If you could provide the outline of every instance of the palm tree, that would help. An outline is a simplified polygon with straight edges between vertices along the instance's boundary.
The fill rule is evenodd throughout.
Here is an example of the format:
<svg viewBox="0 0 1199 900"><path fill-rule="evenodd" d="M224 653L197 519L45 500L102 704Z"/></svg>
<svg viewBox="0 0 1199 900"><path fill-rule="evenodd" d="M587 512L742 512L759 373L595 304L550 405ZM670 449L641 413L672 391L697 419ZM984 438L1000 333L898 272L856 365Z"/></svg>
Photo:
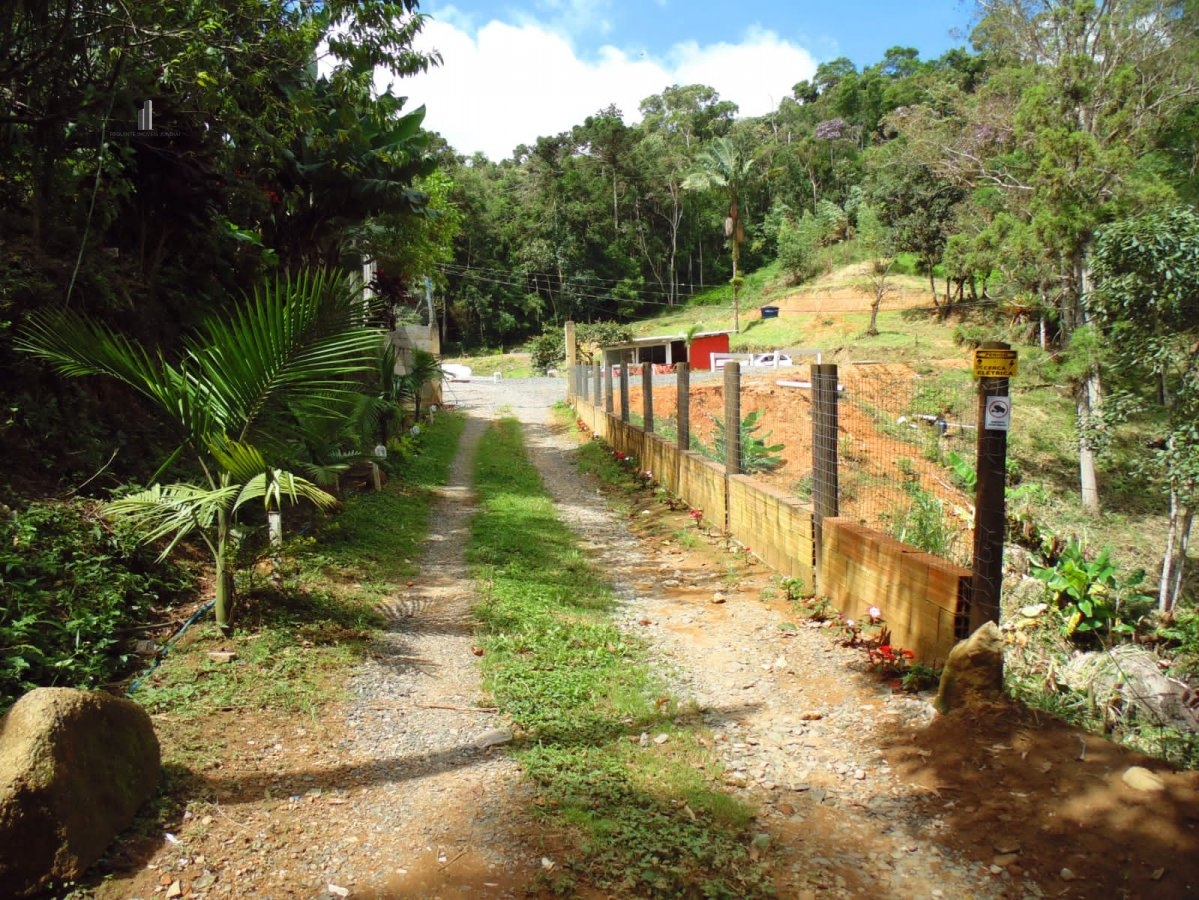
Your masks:
<svg viewBox="0 0 1199 900"><path fill-rule="evenodd" d="M724 223L724 233L731 246L734 325L734 331L739 333L739 289L741 282L739 271L739 250L746 237L739 210L740 198L755 161L746 155L727 138L717 138L697 153L696 162L699 168L687 176L683 183L683 188L689 190L723 190L728 200L728 214Z"/></svg>
<svg viewBox="0 0 1199 900"><path fill-rule="evenodd" d="M177 434L179 444L150 481L185 453L194 459L199 476L195 483L157 484L107 505L109 514L131 520L147 542L170 536L164 556L187 534L198 533L212 554L216 570L215 616L219 627L228 628L234 601L233 571L238 513L251 502L261 501L268 511L303 497L326 509L337 500L313 483L279 466L303 422L320 422L345 410L359 388L352 375L369 370L371 356L383 339L381 332L361 326L363 308L359 289L344 275L319 271L269 279L227 320L211 320L198 334L186 340L179 361L172 363L159 351L152 352L101 324L61 310L31 315L17 347L51 363L62 375L105 375L121 381L155 403Z"/></svg>
<svg viewBox="0 0 1199 900"><path fill-rule="evenodd" d="M413 351L407 373L399 377L401 394L403 400L412 402L414 409L414 419L419 422L421 417L423 397L425 393L426 386L438 383L444 379L445 373L435 355L427 351L418 349Z"/></svg>

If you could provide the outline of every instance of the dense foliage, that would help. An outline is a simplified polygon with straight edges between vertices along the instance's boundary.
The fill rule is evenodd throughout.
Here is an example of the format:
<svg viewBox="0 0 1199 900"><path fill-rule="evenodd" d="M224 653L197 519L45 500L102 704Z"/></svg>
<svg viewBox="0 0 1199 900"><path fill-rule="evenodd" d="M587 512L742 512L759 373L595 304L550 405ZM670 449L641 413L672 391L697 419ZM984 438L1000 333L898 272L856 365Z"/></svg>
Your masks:
<svg viewBox="0 0 1199 900"><path fill-rule="evenodd" d="M101 686L125 676L134 663L137 628L155 614L160 615L194 589L192 576L178 566L155 564L152 552L140 550L130 530L113 526L103 518L97 504L78 500L69 502L39 502L0 521L0 705L4 710L28 688L39 686Z"/></svg>
<svg viewBox="0 0 1199 900"><path fill-rule="evenodd" d="M264 276L311 266L355 268L369 255L402 284L443 260L456 221L443 202L450 186L435 170L432 140L422 128L423 109L407 110L402 96L373 87L377 68L399 77L439 62L411 48L424 20L415 3L348 0L231 0L219 3L18 2L0 11L0 396L6 415L0 427L0 451L15 472L5 496L29 495L60 480L77 483L100 469L115 449L120 450L93 489L139 474L168 444L147 422L142 404L121 388L66 384L11 348L31 312L61 308L84 312L123 336L166 347L198 323L231 312ZM410 302L404 290L392 302Z"/></svg>

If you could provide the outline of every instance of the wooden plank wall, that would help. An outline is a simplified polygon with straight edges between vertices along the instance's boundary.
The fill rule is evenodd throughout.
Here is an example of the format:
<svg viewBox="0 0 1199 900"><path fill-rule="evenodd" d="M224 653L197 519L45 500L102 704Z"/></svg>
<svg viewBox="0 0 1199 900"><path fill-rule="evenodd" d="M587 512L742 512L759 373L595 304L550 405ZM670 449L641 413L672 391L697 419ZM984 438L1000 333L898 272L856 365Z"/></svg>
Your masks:
<svg viewBox="0 0 1199 900"><path fill-rule="evenodd" d="M892 635L892 645L914 651L918 660L930 664L942 664L958 638L957 623L965 598L969 596L970 571L908 546L886 535L846 519L828 518L823 520L822 573L824 582L820 592L830 599L835 607L851 618L862 618L870 606L878 606Z"/></svg>
<svg viewBox="0 0 1199 900"><path fill-rule="evenodd" d="M915 549L877 531L843 518L825 518L822 560L824 584L815 586L814 549L811 506L746 476L726 476L724 467L693 452L679 452L675 443L646 433L580 398L577 405L578 416L613 448L637 458L640 470L652 472L656 480L694 509L703 509L705 522L727 532L779 574L802 579L807 587L817 590L848 616L859 619L872 604L881 608L895 646L914 651L921 662L940 665L958 638L970 586L971 571Z"/></svg>
<svg viewBox="0 0 1199 900"><path fill-rule="evenodd" d="M757 482L751 476L739 475L728 478L728 530L730 534L776 571L789 577L802 579L806 588L815 589L814 550L811 507L771 487Z"/></svg>

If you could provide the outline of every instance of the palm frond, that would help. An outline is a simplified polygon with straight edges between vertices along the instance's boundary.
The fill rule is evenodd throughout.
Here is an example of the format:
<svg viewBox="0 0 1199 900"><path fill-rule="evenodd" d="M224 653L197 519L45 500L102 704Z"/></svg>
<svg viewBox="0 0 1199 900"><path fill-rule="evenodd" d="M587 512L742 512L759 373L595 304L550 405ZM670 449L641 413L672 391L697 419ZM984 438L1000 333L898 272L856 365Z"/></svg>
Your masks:
<svg viewBox="0 0 1199 900"><path fill-rule="evenodd" d="M338 500L315 484L293 473L278 469L272 469L254 477L241 486L232 508L235 512L248 502L260 499L264 501L264 505L267 509L280 508L285 497L295 504L302 498L309 500L322 509L331 509L340 504Z"/></svg>
<svg viewBox="0 0 1199 900"><path fill-rule="evenodd" d="M27 317L15 345L19 349L48 362L64 376L102 375L114 378L155 402L166 416L180 427L185 438L194 443L212 427L213 410L197 392L194 379L186 367L173 366L159 353L152 354L139 344L101 324L70 312L56 310L36 312Z"/></svg>
<svg viewBox="0 0 1199 900"><path fill-rule="evenodd" d="M224 429L232 436L244 440L271 408L302 401L314 412L359 391L351 375L370 370L372 354L382 340L381 332L362 326L366 313L359 291L345 275L317 271L277 277L256 291L253 297L230 321L213 321L204 328L203 341L192 341L189 353L211 390L210 401L219 406L225 413ZM319 397L319 408L311 401Z"/></svg>
<svg viewBox="0 0 1199 900"><path fill-rule="evenodd" d="M239 492L239 486L228 486L210 489L188 484L157 485L106 504L105 513L113 517L125 519L135 526L139 537L143 542L150 543L169 536L171 540L159 556L164 559L181 539L194 531L200 531L212 549L212 540L205 532L212 526L219 511L230 509Z"/></svg>

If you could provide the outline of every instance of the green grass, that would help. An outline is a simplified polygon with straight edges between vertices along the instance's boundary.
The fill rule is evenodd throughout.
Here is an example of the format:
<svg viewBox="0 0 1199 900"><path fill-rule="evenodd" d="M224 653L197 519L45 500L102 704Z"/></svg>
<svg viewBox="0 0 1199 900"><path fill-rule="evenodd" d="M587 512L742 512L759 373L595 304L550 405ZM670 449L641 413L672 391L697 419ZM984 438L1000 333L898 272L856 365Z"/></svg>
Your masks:
<svg viewBox="0 0 1199 900"><path fill-rule="evenodd" d="M442 362L470 366L474 377L490 377L498 371L504 378L528 378L534 375L527 353L496 353L471 356L447 358Z"/></svg>
<svg viewBox="0 0 1199 900"><path fill-rule="evenodd" d="M750 809L710 785L707 774L720 768L702 745L703 733L692 710L679 709L651 669L644 644L619 630L611 621L613 602L610 587L591 566L555 514L554 505L526 457L517 422L503 419L487 433L480 448L475 476L479 502L468 555L485 597L478 608L486 683L496 702L513 721L518 731L517 757L541 793L540 808L549 826L566 834L573 845L567 866L549 876L555 890L570 893L579 882L623 896L668 897L750 897L768 895L765 870L750 858ZM642 743L640 735L667 735L666 741ZM595 459L609 477L617 474Z"/></svg>

